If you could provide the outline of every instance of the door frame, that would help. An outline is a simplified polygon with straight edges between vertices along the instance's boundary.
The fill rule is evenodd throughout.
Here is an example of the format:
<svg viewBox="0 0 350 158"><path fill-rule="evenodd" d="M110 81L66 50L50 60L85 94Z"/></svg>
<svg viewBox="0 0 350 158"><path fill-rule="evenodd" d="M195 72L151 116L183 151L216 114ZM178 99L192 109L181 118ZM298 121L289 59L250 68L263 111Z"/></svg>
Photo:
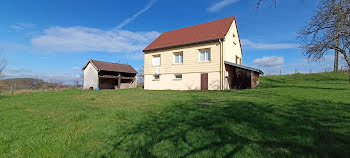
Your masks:
<svg viewBox="0 0 350 158"><path fill-rule="evenodd" d="M208 73L201 73L200 80L200 90L208 90ZM206 80L206 81L203 80L207 79Z"/></svg>

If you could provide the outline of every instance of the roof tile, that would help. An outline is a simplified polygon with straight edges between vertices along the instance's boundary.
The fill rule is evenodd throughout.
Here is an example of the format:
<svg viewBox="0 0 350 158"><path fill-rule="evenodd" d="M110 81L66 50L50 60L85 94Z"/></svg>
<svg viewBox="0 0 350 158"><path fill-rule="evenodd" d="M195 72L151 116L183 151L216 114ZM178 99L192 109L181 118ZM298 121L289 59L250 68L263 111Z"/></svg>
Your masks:
<svg viewBox="0 0 350 158"><path fill-rule="evenodd" d="M143 51L149 51L164 48L172 47L189 44L194 43L207 41L212 40L223 39L227 33L232 23L235 19L235 17L234 16L226 18L206 23L196 25L167 32L162 33L162 34L144 49Z"/></svg>
<svg viewBox="0 0 350 158"><path fill-rule="evenodd" d="M124 64L113 63L100 61L96 60L90 60L93 64L98 70L109 71L121 72L130 73L137 73L137 71L132 67L130 65ZM85 68L84 66L83 70Z"/></svg>

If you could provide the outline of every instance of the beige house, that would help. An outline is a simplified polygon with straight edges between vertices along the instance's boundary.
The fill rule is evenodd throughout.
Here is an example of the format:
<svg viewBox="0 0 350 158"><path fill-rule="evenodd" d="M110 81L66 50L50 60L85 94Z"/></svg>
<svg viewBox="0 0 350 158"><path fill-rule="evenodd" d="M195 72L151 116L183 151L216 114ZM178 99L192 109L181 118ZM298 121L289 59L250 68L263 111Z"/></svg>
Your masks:
<svg viewBox="0 0 350 158"><path fill-rule="evenodd" d="M229 17L227 18L175 30L163 33L143 50L144 54L144 88L152 90L164 90L168 89L175 90L213 90L234 89L253 88L259 84L259 74L263 74L260 70L248 67L242 65L242 50L236 23L235 17Z"/></svg>
<svg viewBox="0 0 350 158"><path fill-rule="evenodd" d="M125 64L112 63L108 62L101 61L95 60L89 60L86 64L82 69L84 73L84 78L83 89L117 89L136 88L137 84L137 73L135 69L129 65Z"/></svg>

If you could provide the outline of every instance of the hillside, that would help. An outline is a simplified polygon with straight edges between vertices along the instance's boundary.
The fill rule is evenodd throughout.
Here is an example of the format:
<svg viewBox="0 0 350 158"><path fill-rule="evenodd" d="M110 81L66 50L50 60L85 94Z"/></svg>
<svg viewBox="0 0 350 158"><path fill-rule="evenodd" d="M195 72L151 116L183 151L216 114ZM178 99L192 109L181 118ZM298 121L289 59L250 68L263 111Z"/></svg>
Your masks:
<svg viewBox="0 0 350 158"><path fill-rule="evenodd" d="M240 157L244 158L249 157L350 157L350 86L347 80L349 74L341 73L320 73L316 74L304 74L261 77L261 87L253 90L207 91L148 91L140 89L86 91L73 89L57 92L53 91L0 97L0 157Z"/></svg>
<svg viewBox="0 0 350 158"><path fill-rule="evenodd" d="M3 89L8 90L11 88L12 85L13 89L46 89L52 87L54 87L55 84L49 83L44 81L40 79L30 78L11 78L13 79L8 79L0 80L0 84L2 85Z"/></svg>

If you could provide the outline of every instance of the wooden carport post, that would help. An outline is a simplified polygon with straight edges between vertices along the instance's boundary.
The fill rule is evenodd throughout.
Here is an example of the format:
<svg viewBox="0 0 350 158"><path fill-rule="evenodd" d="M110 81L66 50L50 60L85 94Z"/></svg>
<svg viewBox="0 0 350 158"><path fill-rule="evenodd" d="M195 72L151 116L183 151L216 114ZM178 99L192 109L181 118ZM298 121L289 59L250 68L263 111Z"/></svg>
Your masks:
<svg viewBox="0 0 350 158"><path fill-rule="evenodd" d="M120 89L121 79L121 74L119 72L118 77L118 89Z"/></svg>

